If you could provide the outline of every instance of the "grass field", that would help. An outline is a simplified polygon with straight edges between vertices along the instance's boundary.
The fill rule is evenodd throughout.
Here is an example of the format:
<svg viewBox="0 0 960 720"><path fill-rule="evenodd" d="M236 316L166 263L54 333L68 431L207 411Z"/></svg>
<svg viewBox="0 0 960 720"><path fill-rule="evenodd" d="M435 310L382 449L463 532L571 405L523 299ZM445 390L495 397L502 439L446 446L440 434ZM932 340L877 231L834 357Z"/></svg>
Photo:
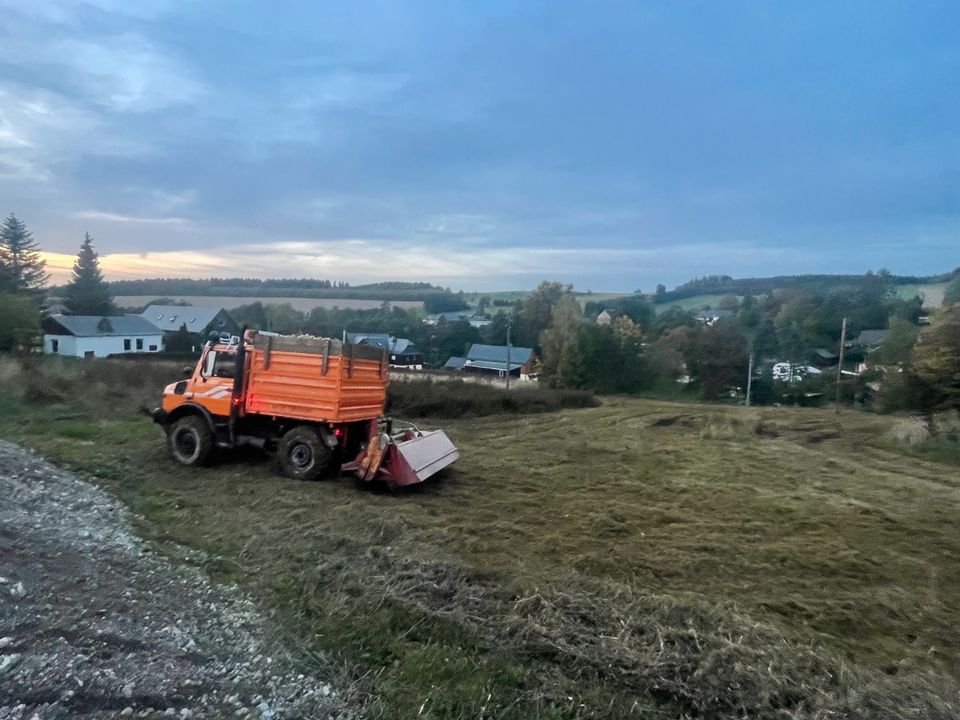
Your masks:
<svg viewBox="0 0 960 720"><path fill-rule="evenodd" d="M160 430L135 411L175 368L104 370L83 377L75 366L24 372L8 363L0 368L0 435L25 443L117 494L141 516L141 531L164 546L181 543L206 552L205 570L250 590L270 609L307 666L334 673L368 699L370 718L474 718L699 717L828 718L955 717L960 650L960 473L957 466L929 460L898 445L913 421L850 412L726 407L609 397L599 408L441 421L462 452L456 469L427 484L395 494L342 479L308 485L277 478L260 454L243 454L201 470L180 468L167 457Z"/></svg>
<svg viewBox="0 0 960 720"><path fill-rule="evenodd" d="M924 308L938 308L942 303L947 282L936 284L920 284L900 285L896 286L897 296L903 299L907 299L918 296L924 298ZM717 294L704 294L656 305L656 310L659 314L676 305L685 310L697 310L705 306L714 307L725 296Z"/></svg>
<svg viewBox="0 0 960 720"><path fill-rule="evenodd" d="M939 308L943 303L944 294L948 283L940 283L938 284L921 284L903 285L897 286L897 293L900 298L907 299L918 296L924 299L923 308Z"/></svg>
<svg viewBox="0 0 960 720"><path fill-rule="evenodd" d="M705 306L714 307L725 295L699 295L664 303L656 304L655 309L658 314L667 310L672 307L677 306L687 311L694 310L698 310Z"/></svg>

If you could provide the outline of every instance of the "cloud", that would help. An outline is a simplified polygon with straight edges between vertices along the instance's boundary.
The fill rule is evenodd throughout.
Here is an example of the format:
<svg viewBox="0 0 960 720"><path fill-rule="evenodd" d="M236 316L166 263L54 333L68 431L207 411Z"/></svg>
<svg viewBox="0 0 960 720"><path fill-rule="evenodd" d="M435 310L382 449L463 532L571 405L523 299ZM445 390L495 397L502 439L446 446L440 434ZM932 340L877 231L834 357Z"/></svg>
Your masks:
<svg viewBox="0 0 960 720"><path fill-rule="evenodd" d="M112 131L111 124L97 113L72 102L61 94L4 82L0 78L0 179L46 183L55 177L57 169L82 156L109 156L133 158L149 154L149 147L138 141L119 135Z"/></svg>
<svg viewBox="0 0 960 720"><path fill-rule="evenodd" d="M71 214L73 218L96 221L102 221L114 223L121 223L155 225L173 225L184 226L189 224L189 220L179 217L141 217L101 211L86 210Z"/></svg>
<svg viewBox="0 0 960 720"><path fill-rule="evenodd" d="M88 100L114 112L144 112L161 110L194 102L203 92L203 85L186 66L171 55L164 52L143 36L135 33L124 33L95 40L66 39L53 43L45 49L46 61L61 65L65 72L76 76L76 85Z"/></svg>

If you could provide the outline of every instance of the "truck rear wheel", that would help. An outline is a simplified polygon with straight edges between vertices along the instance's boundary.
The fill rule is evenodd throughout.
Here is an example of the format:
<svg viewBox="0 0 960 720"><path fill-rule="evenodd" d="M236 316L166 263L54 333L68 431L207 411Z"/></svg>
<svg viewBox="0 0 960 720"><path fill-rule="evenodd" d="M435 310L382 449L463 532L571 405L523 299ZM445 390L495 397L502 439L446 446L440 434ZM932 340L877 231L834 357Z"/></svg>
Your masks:
<svg viewBox="0 0 960 720"><path fill-rule="evenodd" d="M168 441L171 453L179 463L189 466L204 465L208 460L214 447L214 437L206 420L196 415L192 415L178 419L172 424L168 437Z"/></svg>
<svg viewBox="0 0 960 720"><path fill-rule="evenodd" d="M319 435L313 428L306 426L298 426L287 432L278 443L276 459L278 467L282 474L293 479L306 480L317 480L327 471L332 454Z"/></svg>

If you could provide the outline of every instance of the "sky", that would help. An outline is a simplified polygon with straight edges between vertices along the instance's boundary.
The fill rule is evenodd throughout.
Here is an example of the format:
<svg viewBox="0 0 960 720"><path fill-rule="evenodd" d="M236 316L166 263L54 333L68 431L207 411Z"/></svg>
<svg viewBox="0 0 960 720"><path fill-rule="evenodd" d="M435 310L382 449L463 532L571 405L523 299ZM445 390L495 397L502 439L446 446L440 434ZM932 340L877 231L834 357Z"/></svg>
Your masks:
<svg viewBox="0 0 960 720"><path fill-rule="evenodd" d="M284 2L125 0L0 0L0 214L16 213L34 231L56 280L63 280L86 231L93 235L106 277L316 277L357 283L384 280L428 281L464 290L521 289L551 278L596 291L650 290L711 273L744 276L888 269L897 274L936 274L960 265L960 4L953 2L582 1Z"/></svg>

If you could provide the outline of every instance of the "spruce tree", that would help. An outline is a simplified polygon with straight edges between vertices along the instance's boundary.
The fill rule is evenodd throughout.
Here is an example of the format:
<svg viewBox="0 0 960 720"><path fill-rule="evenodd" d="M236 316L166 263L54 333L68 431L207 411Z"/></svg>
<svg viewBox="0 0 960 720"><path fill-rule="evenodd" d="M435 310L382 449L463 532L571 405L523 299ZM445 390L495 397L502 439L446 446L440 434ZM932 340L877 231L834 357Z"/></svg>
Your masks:
<svg viewBox="0 0 960 720"><path fill-rule="evenodd" d="M66 286L64 294L64 305L68 313L74 315L106 315L115 314L117 310L107 284L102 277L97 254L93 248L91 236L86 232L85 238L73 267L71 282Z"/></svg>
<svg viewBox="0 0 960 720"><path fill-rule="evenodd" d="M41 259L36 241L24 223L11 214L0 227L0 292L8 292L18 294L30 294L39 293L46 284L49 276L45 269L45 261Z"/></svg>

